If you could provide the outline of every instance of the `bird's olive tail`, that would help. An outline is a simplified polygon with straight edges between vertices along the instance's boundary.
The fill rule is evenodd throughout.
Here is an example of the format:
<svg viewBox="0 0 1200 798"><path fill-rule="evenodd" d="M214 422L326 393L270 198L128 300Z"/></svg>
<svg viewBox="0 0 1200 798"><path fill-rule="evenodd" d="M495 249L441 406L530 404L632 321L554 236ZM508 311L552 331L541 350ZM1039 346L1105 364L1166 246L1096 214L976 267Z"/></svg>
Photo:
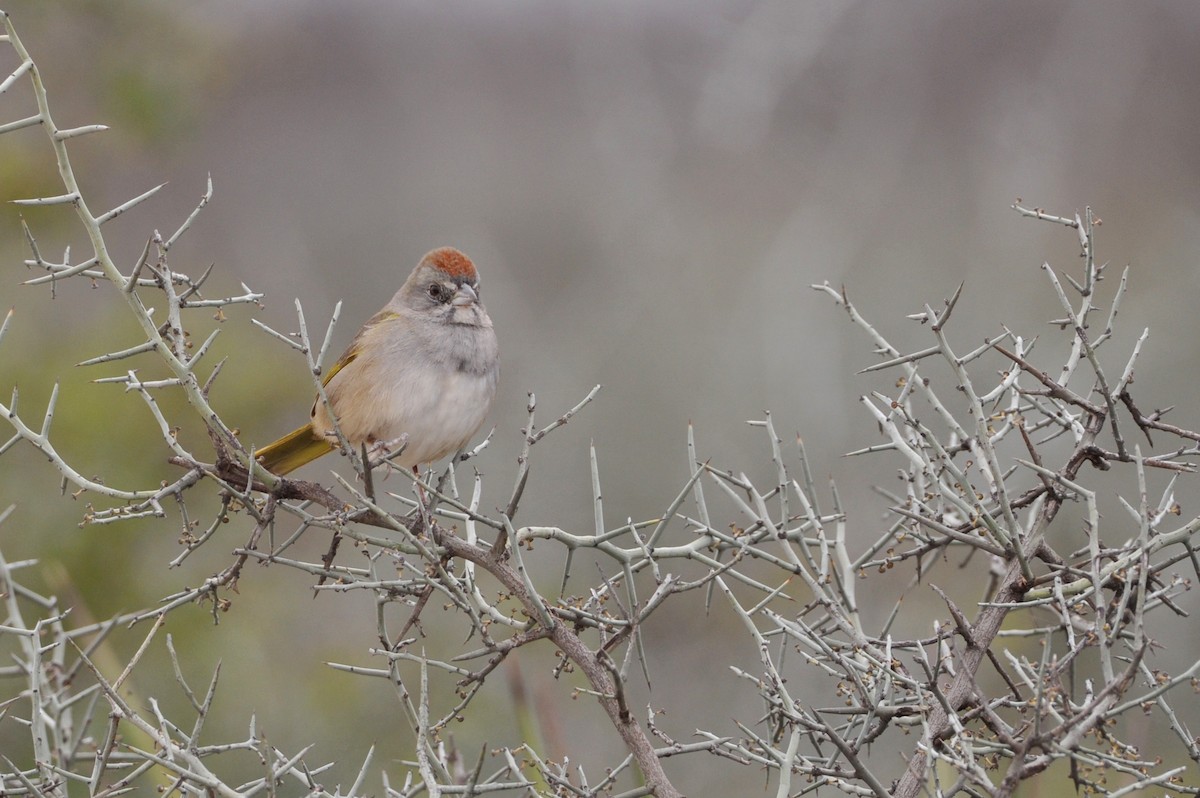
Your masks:
<svg viewBox="0 0 1200 798"><path fill-rule="evenodd" d="M311 426L306 425L297 429L256 452L259 463L269 471L277 475L285 475L333 450L331 443L314 437Z"/></svg>

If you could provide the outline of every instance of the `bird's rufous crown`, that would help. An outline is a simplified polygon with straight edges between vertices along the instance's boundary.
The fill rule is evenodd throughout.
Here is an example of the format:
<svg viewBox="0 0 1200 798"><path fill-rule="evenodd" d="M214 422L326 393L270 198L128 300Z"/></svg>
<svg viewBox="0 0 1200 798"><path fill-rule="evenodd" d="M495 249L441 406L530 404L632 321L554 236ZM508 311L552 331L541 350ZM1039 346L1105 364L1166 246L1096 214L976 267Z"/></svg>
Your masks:
<svg viewBox="0 0 1200 798"><path fill-rule="evenodd" d="M477 277L476 269L472 261L460 251L451 247L442 247L429 252L422 260L426 263L452 277L473 280Z"/></svg>

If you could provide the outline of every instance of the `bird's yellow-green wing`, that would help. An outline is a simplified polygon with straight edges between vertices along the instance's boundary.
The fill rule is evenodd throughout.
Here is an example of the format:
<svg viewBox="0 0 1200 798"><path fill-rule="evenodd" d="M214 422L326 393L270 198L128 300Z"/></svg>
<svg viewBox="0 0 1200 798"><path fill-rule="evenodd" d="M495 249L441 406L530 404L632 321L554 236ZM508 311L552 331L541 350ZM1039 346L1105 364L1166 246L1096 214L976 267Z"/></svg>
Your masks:
<svg viewBox="0 0 1200 798"><path fill-rule="evenodd" d="M357 358L361 350L361 346L365 338L373 328L381 323L400 317L395 311L383 310L371 317L358 332L345 351L324 376L322 380L322 385L328 385L335 375Z"/></svg>
<svg viewBox="0 0 1200 798"><path fill-rule="evenodd" d="M278 475L284 475L331 451L336 448L331 442L316 435L310 423L295 430L258 451L257 459L266 469ZM326 385L345 367L358 357L365 335L378 324L399 317L395 312L386 310L375 314L360 330L342 355L323 377L322 384Z"/></svg>

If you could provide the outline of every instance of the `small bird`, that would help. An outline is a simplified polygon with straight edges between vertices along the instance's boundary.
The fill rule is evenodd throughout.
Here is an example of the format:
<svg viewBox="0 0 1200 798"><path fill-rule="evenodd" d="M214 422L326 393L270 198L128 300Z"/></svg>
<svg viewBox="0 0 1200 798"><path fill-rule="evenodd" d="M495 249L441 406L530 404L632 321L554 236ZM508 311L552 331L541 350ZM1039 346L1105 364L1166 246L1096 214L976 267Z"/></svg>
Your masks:
<svg viewBox="0 0 1200 798"><path fill-rule="evenodd" d="M403 450L391 461L397 466L416 470L419 465L435 461L463 447L481 426L494 399L499 373L498 343L491 320L479 298L479 278L473 262L459 250L445 246L427 253L386 306L367 321L323 379L329 405L318 397L312 406L310 422L258 451L258 461L269 471L282 476L338 447L330 410L347 441L353 445L403 445Z"/></svg>

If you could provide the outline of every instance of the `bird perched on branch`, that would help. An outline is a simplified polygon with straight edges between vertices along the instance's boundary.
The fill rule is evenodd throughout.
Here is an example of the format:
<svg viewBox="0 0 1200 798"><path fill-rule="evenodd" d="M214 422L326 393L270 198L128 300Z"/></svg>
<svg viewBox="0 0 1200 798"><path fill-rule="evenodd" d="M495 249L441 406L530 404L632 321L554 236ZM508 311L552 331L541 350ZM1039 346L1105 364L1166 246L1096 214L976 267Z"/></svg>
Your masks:
<svg viewBox="0 0 1200 798"><path fill-rule="evenodd" d="M328 405L318 396L310 412L310 422L258 451L258 461L271 472L282 476L337 448L331 412L346 440L353 445L404 447L392 463L410 469L437 460L462 448L481 426L493 402L499 375L498 345L492 322L479 298L479 278L473 262L457 249L444 247L426 254L393 298L358 331L351 344L323 378Z"/></svg>

